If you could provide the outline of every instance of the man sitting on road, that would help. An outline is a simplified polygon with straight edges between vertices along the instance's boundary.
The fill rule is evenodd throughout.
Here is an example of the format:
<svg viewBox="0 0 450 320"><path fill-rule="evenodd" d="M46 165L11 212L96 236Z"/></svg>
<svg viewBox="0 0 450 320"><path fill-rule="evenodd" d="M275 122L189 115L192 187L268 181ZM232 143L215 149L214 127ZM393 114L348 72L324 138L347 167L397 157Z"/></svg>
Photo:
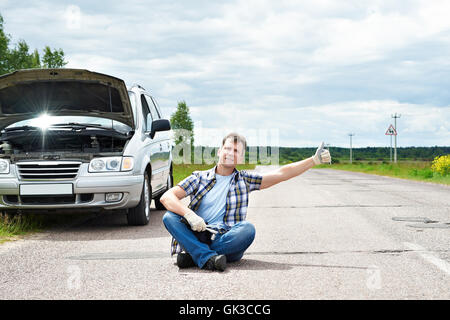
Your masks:
<svg viewBox="0 0 450 320"><path fill-rule="evenodd" d="M246 147L246 139L237 133L230 133L223 139L222 144L218 151L218 163L214 168L204 171L196 171L175 186L164 193L160 200L167 210L163 218L163 223L172 236L172 255L177 253L177 264L179 268L185 268L197 266L203 269L225 271L226 263L240 260L246 250L254 240L255 234L255 227L250 223L245 221L248 203L249 192L268 188L283 181L288 180L301 174L318 164L331 163L331 157L323 142L313 156L304 160L282 166L272 172L262 174L235 169L237 164L243 163ZM185 206L180 200L189 195L191 199L189 206ZM217 232L213 238L207 228Z"/></svg>

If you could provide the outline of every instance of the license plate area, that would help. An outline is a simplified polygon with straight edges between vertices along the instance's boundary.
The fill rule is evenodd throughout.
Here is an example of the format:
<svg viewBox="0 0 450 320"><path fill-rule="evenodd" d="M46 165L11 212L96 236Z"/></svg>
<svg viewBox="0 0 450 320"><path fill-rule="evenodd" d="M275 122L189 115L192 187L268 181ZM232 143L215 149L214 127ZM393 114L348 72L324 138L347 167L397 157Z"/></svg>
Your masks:
<svg viewBox="0 0 450 320"><path fill-rule="evenodd" d="M19 187L19 192L21 196L30 196L51 195L73 195L73 184L21 184Z"/></svg>

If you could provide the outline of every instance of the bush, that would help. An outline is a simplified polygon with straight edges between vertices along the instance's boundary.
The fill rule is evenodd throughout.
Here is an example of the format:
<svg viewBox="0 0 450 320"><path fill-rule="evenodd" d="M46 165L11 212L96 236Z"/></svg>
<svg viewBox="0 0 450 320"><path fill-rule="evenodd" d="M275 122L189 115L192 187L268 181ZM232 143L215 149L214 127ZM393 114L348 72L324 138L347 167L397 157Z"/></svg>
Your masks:
<svg viewBox="0 0 450 320"><path fill-rule="evenodd" d="M421 175L426 179L428 179L433 178L433 171L432 171L429 169L425 169L421 171Z"/></svg>
<svg viewBox="0 0 450 320"><path fill-rule="evenodd" d="M450 174L450 153L449 155L445 155L440 157L439 156L434 159L432 163L431 170L438 173L443 176Z"/></svg>

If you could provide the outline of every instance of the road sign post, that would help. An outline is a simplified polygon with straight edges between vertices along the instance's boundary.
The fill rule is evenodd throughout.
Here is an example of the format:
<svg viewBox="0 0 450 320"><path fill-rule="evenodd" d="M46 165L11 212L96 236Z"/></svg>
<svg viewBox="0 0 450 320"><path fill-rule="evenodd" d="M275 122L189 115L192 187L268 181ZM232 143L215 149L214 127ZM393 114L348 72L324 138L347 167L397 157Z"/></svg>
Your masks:
<svg viewBox="0 0 450 320"><path fill-rule="evenodd" d="M390 162L392 162L392 135L390 135Z"/></svg>
<svg viewBox="0 0 450 320"><path fill-rule="evenodd" d="M392 162L392 138L393 134L395 137L397 134L396 130L392 124L388 127L388 128L385 134L386 135L390 135L390 162ZM395 163L396 161L396 150L395 148Z"/></svg>

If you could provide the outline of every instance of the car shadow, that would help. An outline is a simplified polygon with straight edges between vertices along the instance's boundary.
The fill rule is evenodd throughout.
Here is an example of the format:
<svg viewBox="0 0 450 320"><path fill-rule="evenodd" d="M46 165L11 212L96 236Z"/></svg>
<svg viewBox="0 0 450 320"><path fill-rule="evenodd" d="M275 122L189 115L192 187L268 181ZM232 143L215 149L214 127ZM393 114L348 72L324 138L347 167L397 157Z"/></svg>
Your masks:
<svg viewBox="0 0 450 320"><path fill-rule="evenodd" d="M49 230L43 230L46 234L41 240L60 241L81 241L114 240L130 240L156 238L171 237L163 224L162 218L166 211L164 210L157 210L153 207L151 211L149 224L142 226L128 226L126 214L111 213L105 212L89 215L82 217L78 221L71 225L53 228Z"/></svg>

